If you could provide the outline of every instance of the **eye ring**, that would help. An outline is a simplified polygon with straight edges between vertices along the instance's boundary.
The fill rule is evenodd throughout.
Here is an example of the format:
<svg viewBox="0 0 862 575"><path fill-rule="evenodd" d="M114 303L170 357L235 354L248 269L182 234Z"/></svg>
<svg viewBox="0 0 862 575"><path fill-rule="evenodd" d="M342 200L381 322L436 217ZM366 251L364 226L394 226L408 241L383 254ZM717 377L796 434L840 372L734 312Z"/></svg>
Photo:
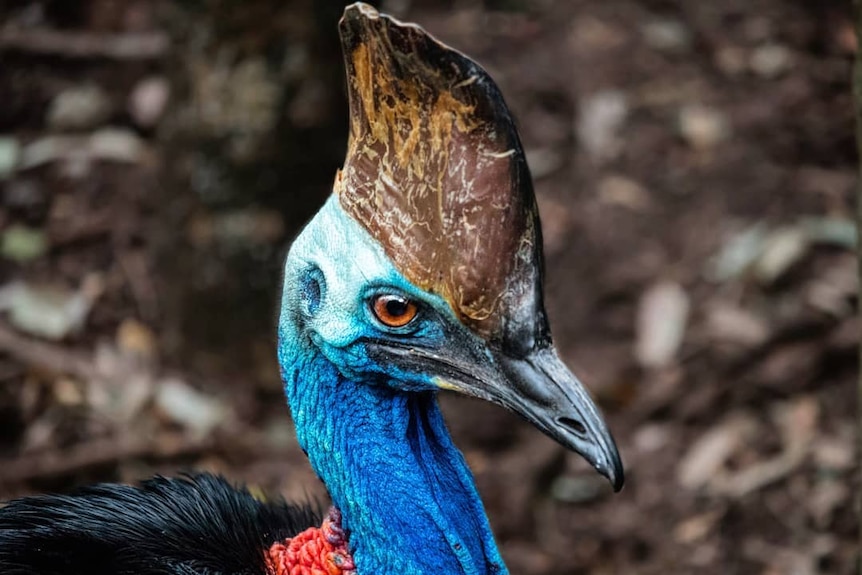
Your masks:
<svg viewBox="0 0 862 575"><path fill-rule="evenodd" d="M418 315L418 306L411 300L401 295L389 293L375 296L371 301L371 309L374 315L383 325L393 328L399 328L407 325Z"/></svg>

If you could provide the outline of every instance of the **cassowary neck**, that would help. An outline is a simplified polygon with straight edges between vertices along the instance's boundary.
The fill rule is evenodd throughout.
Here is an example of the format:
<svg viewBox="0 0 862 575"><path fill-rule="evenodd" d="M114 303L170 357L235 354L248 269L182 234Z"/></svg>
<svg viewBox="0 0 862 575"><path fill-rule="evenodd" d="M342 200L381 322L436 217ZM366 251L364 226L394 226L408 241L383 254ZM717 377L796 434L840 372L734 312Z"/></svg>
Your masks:
<svg viewBox="0 0 862 575"><path fill-rule="evenodd" d="M469 469L459 451L453 446L433 393L407 394L386 388L355 383L343 378L331 363L309 348L308 355L284 353L281 357L288 399L295 421L298 438L318 476L324 481L335 504L343 513L343 526L349 533L349 541L359 575L460 573L472 575L506 573Z"/></svg>

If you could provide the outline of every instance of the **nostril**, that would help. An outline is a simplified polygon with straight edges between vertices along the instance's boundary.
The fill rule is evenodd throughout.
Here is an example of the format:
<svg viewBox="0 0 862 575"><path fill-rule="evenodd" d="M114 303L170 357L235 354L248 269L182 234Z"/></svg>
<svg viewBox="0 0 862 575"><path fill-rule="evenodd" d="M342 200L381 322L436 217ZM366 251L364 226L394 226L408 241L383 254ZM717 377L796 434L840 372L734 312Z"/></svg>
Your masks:
<svg viewBox="0 0 862 575"><path fill-rule="evenodd" d="M586 435L587 431L585 427L581 422L571 418L567 417L558 417L556 420L558 424L569 429L579 436L583 437Z"/></svg>

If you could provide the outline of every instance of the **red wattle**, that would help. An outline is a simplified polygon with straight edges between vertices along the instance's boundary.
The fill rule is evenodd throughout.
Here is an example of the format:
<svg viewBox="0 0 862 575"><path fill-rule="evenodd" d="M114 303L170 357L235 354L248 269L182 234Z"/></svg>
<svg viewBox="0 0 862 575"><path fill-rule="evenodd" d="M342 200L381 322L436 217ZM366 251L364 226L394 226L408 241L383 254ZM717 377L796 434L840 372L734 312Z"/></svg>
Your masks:
<svg viewBox="0 0 862 575"><path fill-rule="evenodd" d="M269 575L355 575L355 565L349 551L345 535L340 526L340 512L333 507L320 528L310 528L283 542L274 543L265 553L266 564Z"/></svg>

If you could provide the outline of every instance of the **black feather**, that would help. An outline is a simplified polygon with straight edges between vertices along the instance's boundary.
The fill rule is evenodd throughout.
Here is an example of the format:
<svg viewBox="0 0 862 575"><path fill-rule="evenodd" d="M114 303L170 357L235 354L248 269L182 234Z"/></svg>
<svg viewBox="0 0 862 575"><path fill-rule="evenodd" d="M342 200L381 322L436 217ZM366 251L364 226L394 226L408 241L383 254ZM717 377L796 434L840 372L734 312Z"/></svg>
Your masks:
<svg viewBox="0 0 862 575"><path fill-rule="evenodd" d="M87 487L68 495L33 496L12 501L0 509L0 572L4 575L265 575L264 552L273 543L293 536L311 526L320 526L322 513L310 505L297 506L278 501L265 503L256 499L244 488L235 488L222 477L202 474L181 478L156 477L136 487L113 484L103 484Z"/></svg>

